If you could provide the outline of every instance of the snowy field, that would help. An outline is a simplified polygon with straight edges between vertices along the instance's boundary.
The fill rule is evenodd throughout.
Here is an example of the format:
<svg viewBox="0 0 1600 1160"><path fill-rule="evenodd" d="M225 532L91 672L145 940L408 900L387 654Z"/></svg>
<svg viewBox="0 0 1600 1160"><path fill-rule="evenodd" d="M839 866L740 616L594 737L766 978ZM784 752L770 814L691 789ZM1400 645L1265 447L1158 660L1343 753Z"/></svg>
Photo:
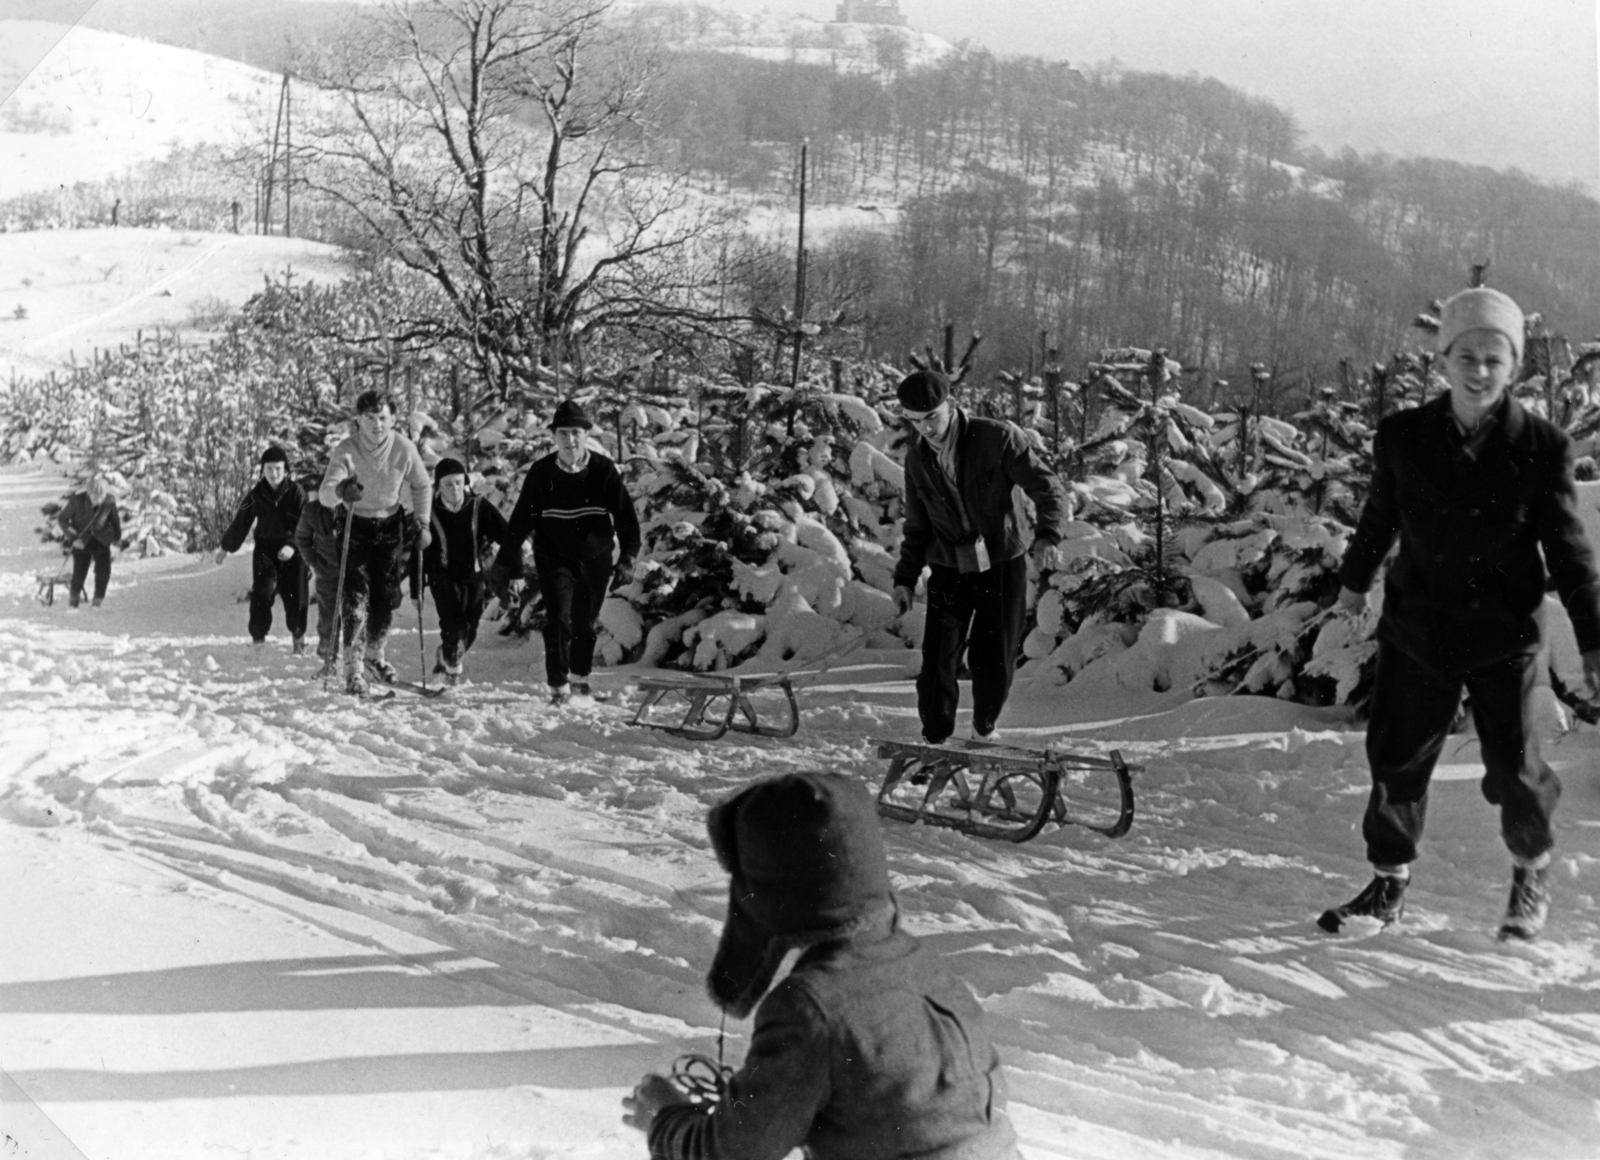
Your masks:
<svg viewBox="0 0 1600 1160"><path fill-rule="evenodd" d="M219 567L192 559L120 560L103 610L36 603L32 573L56 559L30 532L60 477L20 466L0 470L0 919L0 1106L9 1157L487 1158L641 1158L643 1139L619 1123L619 1101L641 1074L689 1051L714 1052L719 1018L701 983L722 918L725 885L702 832L707 805L762 772L835 765L873 782L882 774L868 738L916 735L907 652L858 654L803 692L803 728L794 740L687 743L627 725L629 672L600 673L616 703L552 710L540 702L539 646L487 633L471 660L473 681L442 699L365 704L322 691L279 630L259 652L244 641L247 552ZM1143 764L1134 829L1122 840L1053 829L1021 847L884 822L895 883L911 928L939 948L984 1000L1007 1067L1014 1115L1028 1158L1600 1158L1600 799L1592 730L1556 737L1549 751L1565 778L1553 921L1543 942L1509 947L1492 940L1510 873L1492 813L1477 793L1475 743L1463 737L1448 750L1406 921L1393 931L1323 936L1312 918L1365 881L1358 821L1367 781L1359 733L1324 713L1257 698L1202 700L1154 714L1141 705L1076 705L1027 685L1000 722L1012 740L1119 748ZM416 619L408 603L391 654L407 677L419 676ZM741 1054L749 1023L728 1024L730 1060Z"/></svg>

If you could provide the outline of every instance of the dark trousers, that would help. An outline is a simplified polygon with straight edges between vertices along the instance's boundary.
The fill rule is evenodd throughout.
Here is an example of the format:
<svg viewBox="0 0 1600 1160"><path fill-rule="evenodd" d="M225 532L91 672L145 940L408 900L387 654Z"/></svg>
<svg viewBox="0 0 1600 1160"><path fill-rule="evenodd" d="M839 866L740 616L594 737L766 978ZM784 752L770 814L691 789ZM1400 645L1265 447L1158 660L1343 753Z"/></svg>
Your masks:
<svg viewBox="0 0 1600 1160"><path fill-rule="evenodd" d="M932 565L927 591L927 612L922 651L922 667L917 680L918 707L924 738L933 743L943 742L954 732L959 696L958 671L964 651L971 677L974 730L984 734L993 729L1010 693L1025 616L1027 557L1019 556L979 573L963 573L945 566Z"/></svg>
<svg viewBox="0 0 1600 1160"><path fill-rule="evenodd" d="M546 612L543 634L547 680L552 687L566 684L569 675L583 680L591 674L599 615L607 593L612 567L610 557L603 556L584 562L542 557L535 554L535 564Z"/></svg>
<svg viewBox="0 0 1600 1160"><path fill-rule="evenodd" d="M318 656L328 660L333 656L334 623L337 586L337 574L332 568L314 573L314 588L317 611Z"/></svg>
<svg viewBox="0 0 1600 1160"><path fill-rule="evenodd" d="M349 649L361 635L368 644L383 641L391 628L394 611L402 601L403 540L405 515L398 512L389 517L377 519L355 516L351 521L348 549L345 557L341 612L344 646Z"/></svg>
<svg viewBox="0 0 1600 1160"><path fill-rule="evenodd" d="M1512 856L1532 860L1553 847L1552 815L1561 791L1559 780L1541 756L1534 728L1532 700L1538 669L1536 654L1517 655L1461 675L1442 674L1386 643L1380 642L1366 743L1373 787L1362 826L1370 862L1377 865L1400 865L1415 860L1425 821L1431 776L1466 688L1486 771L1481 786L1485 799L1501 808L1501 833Z"/></svg>
<svg viewBox="0 0 1600 1160"><path fill-rule="evenodd" d="M292 637L304 636L307 623L307 610L304 602L303 565L298 553L286 561L278 559L278 552L284 546L282 542L267 541L255 543L252 558L253 581L249 605L248 631L253 639L260 640L267 636L272 626L274 601L281 597L284 608L285 624Z"/></svg>
<svg viewBox="0 0 1600 1160"><path fill-rule="evenodd" d="M485 586L481 577L464 582L453 580L441 573L428 577L439 622L441 643L445 662L452 666L461 664L463 656L475 642L480 622L485 606Z"/></svg>
<svg viewBox="0 0 1600 1160"><path fill-rule="evenodd" d="M93 595L95 599L102 599L107 591L111 569L111 545L90 538L85 549L72 549L73 564L69 592L70 603L76 604L83 594L84 586L92 562L94 570L94 586Z"/></svg>

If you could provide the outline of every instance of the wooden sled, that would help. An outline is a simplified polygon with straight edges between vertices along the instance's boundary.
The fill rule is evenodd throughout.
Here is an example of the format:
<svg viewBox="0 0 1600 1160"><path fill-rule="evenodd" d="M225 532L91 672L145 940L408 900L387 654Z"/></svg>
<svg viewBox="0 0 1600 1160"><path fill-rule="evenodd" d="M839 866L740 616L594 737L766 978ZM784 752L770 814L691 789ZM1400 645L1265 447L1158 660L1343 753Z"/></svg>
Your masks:
<svg viewBox="0 0 1600 1160"><path fill-rule="evenodd" d="M58 569L41 571L35 574L38 585L37 597L40 603L46 606L53 606L56 587L66 588L70 586L72 573L70 565Z"/></svg>
<svg viewBox="0 0 1600 1160"><path fill-rule="evenodd" d="M890 759L890 767L876 798L879 815L897 820L950 828L981 838L1020 842L1032 839L1052 820L1059 826L1078 825L1115 839L1128 832L1134 817L1132 775L1143 767L1126 763L1116 749L1105 757L1045 749L1041 750L974 740L931 744L877 739L877 756Z"/></svg>
<svg viewBox="0 0 1600 1160"><path fill-rule="evenodd" d="M673 673L647 676L638 681L643 696L629 724L650 727L685 739L707 741L719 739L730 731L776 738L793 736L799 729L799 710L790 674L743 676L732 674ZM787 719L777 724L763 723L752 697L769 693L783 695L787 704ZM665 699L675 695L688 702L682 716L675 721L651 716L652 710Z"/></svg>

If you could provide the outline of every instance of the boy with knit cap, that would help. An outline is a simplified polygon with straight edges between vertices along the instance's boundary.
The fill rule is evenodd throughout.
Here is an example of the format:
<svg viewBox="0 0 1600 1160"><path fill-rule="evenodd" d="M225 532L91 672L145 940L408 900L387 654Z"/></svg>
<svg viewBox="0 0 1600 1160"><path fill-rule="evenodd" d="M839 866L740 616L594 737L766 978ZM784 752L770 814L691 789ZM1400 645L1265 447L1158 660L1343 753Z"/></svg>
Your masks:
<svg viewBox="0 0 1600 1160"><path fill-rule="evenodd" d="M739 1019L756 1010L747 1057L714 1105L694 1104L668 1077L648 1073L623 1101L625 1122L645 1132L652 1160L779 1160L798 1147L813 1160L1018 1160L1015 1135L1006 1113L1003 1075L979 1005L967 986L949 974L932 951L901 929L872 800L861 784L835 772L802 772L763 779L712 808L708 821L710 844L730 879L728 914L707 980L713 1001ZM789 974L773 986L778 967L793 949L801 952Z"/></svg>
<svg viewBox="0 0 1600 1160"><path fill-rule="evenodd" d="M384 654L394 610L401 605L401 572L405 562L403 543L408 516L400 501L408 493L419 532L418 546L425 551L431 539L432 480L414 443L394 430L394 402L383 391L368 390L356 398L356 431L334 448L319 491L320 501L329 509L342 502L351 508L349 542L340 548L344 556L344 586L340 597L342 622L345 691L363 695L369 688L364 668L386 682L397 676ZM359 653L354 644L364 637L364 650Z"/></svg>
<svg viewBox="0 0 1600 1160"><path fill-rule="evenodd" d="M504 540L489 574L496 589L522 576L522 544L532 533L535 569L545 605L544 660L552 705L562 705L574 694L587 697L601 610L609 587L629 577L642 541L636 511L615 462L589 445L587 435L593 424L578 401L565 400L556 407L551 423L556 450L534 462L527 473Z"/></svg>
<svg viewBox="0 0 1600 1160"><path fill-rule="evenodd" d="M431 543L423 553L423 567L438 617L441 642L436 648L434 673L443 675L448 684L456 684L464 670L464 656L474 643L485 605L485 575L480 560L486 545L506 542L507 523L494 504L472 492L465 465L448 455L437 462L434 469L436 495L431 514ZM421 597L414 568L411 572L411 595L420 608Z"/></svg>
<svg viewBox="0 0 1600 1160"><path fill-rule="evenodd" d="M1464 690L1468 692L1485 768L1481 792L1500 812L1501 833L1513 861L1511 894L1499 932L1501 939L1533 939L1544 927L1549 909L1552 815L1562 787L1540 753L1531 706L1541 642L1540 608L1548 585L1558 593L1572 621L1588 681L1600 689L1600 576L1577 512L1570 441L1560 428L1523 408L1509 393L1522 362L1525 320L1516 302L1496 290L1475 287L1450 297L1441 313L1437 347L1449 392L1417 408L1388 416L1377 429L1371 490L1340 568L1342 605L1359 612L1374 575L1398 538L1400 548L1386 576L1366 745L1373 784L1362 827L1374 879L1354 900L1323 913L1318 924L1334 932L1352 915L1391 923L1400 917L1424 825L1430 780Z"/></svg>
<svg viewBox="0 0 1600 1160"><path fill-rule="evenodd" d="M295 547L294 537L306 496L299 483L288 479L288 454L276 443L265 448L259 460L260 477L240 501L234 517L222 537L216 556L218 564L242 546L245 537L254 527L254 547L252 555L252 583L249 606L248 629L253 644L261 645L272 627L274 601L281 598L294 654L304 653L307 621L304 575L305 563Z"/></svg>

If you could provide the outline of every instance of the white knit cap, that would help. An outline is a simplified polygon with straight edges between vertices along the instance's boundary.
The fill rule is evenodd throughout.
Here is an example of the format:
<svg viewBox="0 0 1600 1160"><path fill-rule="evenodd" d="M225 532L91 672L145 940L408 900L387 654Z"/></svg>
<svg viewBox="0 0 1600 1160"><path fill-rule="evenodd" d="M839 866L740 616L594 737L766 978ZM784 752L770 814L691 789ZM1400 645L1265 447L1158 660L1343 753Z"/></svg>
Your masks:
<svg viewBox="0 0 1600 1160"><path fill-rule="evenodd" d="M1525 327L1524 315L1515 301L1502 292L1487 288L1471 288L1459 292L1444 302L1440 317L1437 347L1439 355L1447 354L1454 340L1467 330L1484 329L1503 333L1510 341L1515 362L1520 364L1523 356Z"/></svg>

